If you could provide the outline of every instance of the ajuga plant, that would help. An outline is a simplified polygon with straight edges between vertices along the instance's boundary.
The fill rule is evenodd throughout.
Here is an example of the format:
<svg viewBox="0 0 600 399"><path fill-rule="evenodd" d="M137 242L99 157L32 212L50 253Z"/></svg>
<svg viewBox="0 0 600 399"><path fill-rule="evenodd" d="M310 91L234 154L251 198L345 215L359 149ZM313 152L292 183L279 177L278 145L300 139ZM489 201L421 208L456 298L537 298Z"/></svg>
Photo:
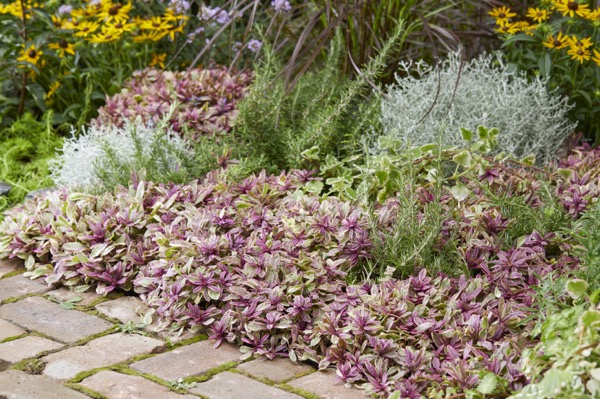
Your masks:
<svg viewBox="0 0 600 399"><path fill-rule="evenodd" d="M455 52L437 66L430 66L422 62L412 63L401 62L400 67L409 76L397 77L397 83L390 88L382 103L382 121L385 133L376 149L380 151L390 139L400 139L400 149L436 142L436 138L442 131L442 144L450 146L461 141L460 127L475 130L479 124L497 128L500 132L498 150L519 158L534 155L538 164L545 164L556 156L557 151L568 136L574 131L575 125L566 118L568 110L567 99L547 92L544 80L540 78L528 79L523 75L511 72L499 56L484 55L465 63L460 52Z"/></svg>
<svg viewBox="0 0 600 399"><path fill-rule="evenodd" d="M185 72L171 72L150 68L136 72L125 84L121 92L107 99L106 104L98 110L99 116L91 123L97 126L111 124L121 128L127 120L133 121L140 116L143 123L151 122L157 124L173 108L170 118L171 126L176 133L185 131L190 139L197 140L203 135L211 135L229 132L234 118L237 112L236 105L243 96L252 80L252 74L247 72L236 73L223 67L215 67L207 69L195 69Z"/></svg>
<svg viewBox="0 0 600 399"><path fill-rule="evenodd" d="M578 261L569 255L569 247L559 238L534 232L525 236L522 243L502 251L495 247L495 237L469 240L468 267L478 275L454 277L429 273L424 269L404 280L395 280L387 272L379 281L367 280L355 285L347 284L347 273L365 261L371 252L366 214L358 205L332 198L323 199L303 192L306 184L317 179L312 171L294 171L271 176L261 173L236 184L225 184L217 172L188 185L159 184L137 181L127 188L97 196L61 190L9 211L0 226L0 256L25 258L28 277L44 276L49 283L60 282L77 290L95 289L103 295L116 290L137 291L163 325L207 332L217 345L226 340L240 345L245 357L260 356L271 358L282 356L317 362L320 368L335 368L337 376L346 383L356 384L377 397L386 397L395 389L407 398L492 397L505 397L529 383L518 365L523 348L534 345L523 333L531 327L527 319L536 305L531 287L550 272L561 273L575 267ZM495 224L483 215L472 215L465 227L481 218L489 232L501 233L503 221ZM501 183L504 175L489 184Z"/></svg>
<svg viewBox="0 0 600 399"><path fill-rule="evenodd" d="M355 80L350 80L339 73L339 58L344 47L342 37L338 35L330 50L328 61L322 69L305 74L290 92L286 91L285 77L280 74L281 66L270 49L266 46L264 60L257 66L255 81L246 97L239 105L239 116L235 123L234 136L248 148L249 157L264 159L264 167L274 170L316 165L328 154L340 154L352 152L359 137L373 125L377 125L378 113L378 97L367 90L369 84L381 71L385 64L386 57L398 42L403 31L403 23L401 22L376 58L372 59Z"/></svg>
<svg viewBox="0 0 600 399"><path fill-rule="evenodd" d="M92 125L81 134L65 141L61 153L50 162L51 177L58 186L64 186L92 192L110 191L118 185L128 185L132 177L143 175L145 179L156 182L186 182L204 174L216 166L211 161L210 157L196 157L193 148L177 134L167 127L173 109L155 127L151 121L147 125L139 118L132 122L125 120L122 127L112 125L102 126ZM203 154L211 150L210 143L205 143L209 145L198 147L198 153Z"/></svg>
<svg viewBox="0 0 600 399"><path fill-rule="evenodd" d="M3 128L0 132L0 180L10 184L12 188L8 197L0 197L0 210L4 210L20 201L31 191L52 186L52 181L49 175L48 162L54 155L56 149L61 147L63 140L53 129L51 124L52 114L47 114L41 122L37 120L30 114L24 114L23 117L14 122L11 126Z"/></svg>

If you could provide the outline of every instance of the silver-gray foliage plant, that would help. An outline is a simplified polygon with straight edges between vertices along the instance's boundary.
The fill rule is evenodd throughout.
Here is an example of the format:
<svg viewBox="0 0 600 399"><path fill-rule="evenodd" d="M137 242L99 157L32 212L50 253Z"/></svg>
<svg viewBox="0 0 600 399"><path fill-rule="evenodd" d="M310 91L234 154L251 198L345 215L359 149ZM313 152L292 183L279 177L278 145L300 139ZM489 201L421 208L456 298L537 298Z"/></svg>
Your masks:
<svg viewBox="0 0 600 399"><path fill-rule="evenodd" d="M125 169L137 172L140 159L159 161L169 170L176 171L181 167L181 156L192 157L194 152L187 143L178 135L166 126L167 120L163 120L156 127L151 124L145 125L139 119L132 122L126 120L122 127L117 127L113 125L103 126L91 125L79 135L66 140L60 153L49 162L51 177L57 186L62 187L76 188L84 191L100 191L111 187L102 187L104 183L101 174L116 169Z"/></svg>
<svg viewBox="0 0 600 399"><path fill-rule="evenodd" d="M396 76L396 84L391 87L382 103L382 123L385 131L376 146L376 152L384 151L385 143L399 141L401 147L418 146L441 141L442 145L455 146L463 142L460 127L475 131L479 125L498 128L500 132L498 150L519 158L534 154L538 163L543 164L554 158L557 151L566 138L577 126L565 117L570 108L567 99L546 91L546 81L539 77L529 79L522 74L513 73L499 56L484 54L469 62L465 62L461 71L461 52L454 52L436 68L420 61L414 64L403 62L399 65L407 77Z"/></svg>

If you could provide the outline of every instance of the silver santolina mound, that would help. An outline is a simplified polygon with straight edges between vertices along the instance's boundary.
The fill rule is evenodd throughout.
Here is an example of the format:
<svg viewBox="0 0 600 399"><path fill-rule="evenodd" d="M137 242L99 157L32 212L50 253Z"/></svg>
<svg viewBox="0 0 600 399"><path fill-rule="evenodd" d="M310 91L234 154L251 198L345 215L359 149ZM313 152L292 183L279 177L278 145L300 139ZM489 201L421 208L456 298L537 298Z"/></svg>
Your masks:
<svg viewBox="0 0 600 399"><path fill-rule="evenodd" d="M459 128L463 127L475 131L479 125L499 128L499 143L498 150L520 158L531 154L535 155L538 164L543 164L554 158L559 147L577 125L567 121L566 114L570 108L566 99L547 92L545 81L538 77L529 79L522 74L512 73L501 58L486 54L464 64L461 72L461 52L455 52L434 68L421 61L416 63L401 63L400 68L409 76L401 78L396 74L396 84L391 87L382 103L382 121L385 133L376 146L376 152L383 151L383 137L387 143L392 139L400 140L401 146L418 146L439 141L441 133L441 144L455 146L463 142Z"/></svg>

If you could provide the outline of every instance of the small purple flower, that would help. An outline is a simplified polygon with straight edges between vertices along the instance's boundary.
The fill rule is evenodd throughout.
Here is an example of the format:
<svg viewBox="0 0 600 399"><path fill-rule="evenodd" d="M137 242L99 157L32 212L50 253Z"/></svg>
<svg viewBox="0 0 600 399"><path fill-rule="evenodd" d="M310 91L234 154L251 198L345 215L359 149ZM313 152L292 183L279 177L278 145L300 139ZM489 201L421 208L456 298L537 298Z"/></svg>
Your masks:
<svg viewBox="0 0 600 399"><path fill-rule="evenodd" d="M271 5L277 13L278 12L289 12L292 8L288 0L272 0Z"/></svg>
<svg viewBox="0 0 600 399"><path fill-rule="evenodd" d="M62 4L58 9L58 15L61 16L70 14L72 12L73 8L72 6L67 4Z"/></svg>
<svg viewBox="0 0 600 399"><path fill-rule="evenodd" d="M215 21L222 25L226 23L230 20L230 16L228 12L224 9L217 7L213 8L202 6L200 18L206 21Z"/></svg>
<svg viewBox="0 0 600 399"><path fill-rule="evenodd" d="M247 47L251 52L256 53L262 48L263 43L260 41L256 39L252 39L248 42Z"/></svg>
<svg viewBox="0 0 600 399"><path fill-rule="evenodd" d="M190 2L183 0L171 0L169 3L168 8L174 12L174 13L179 15L184 14L189 10L191 5Z"/></svg>

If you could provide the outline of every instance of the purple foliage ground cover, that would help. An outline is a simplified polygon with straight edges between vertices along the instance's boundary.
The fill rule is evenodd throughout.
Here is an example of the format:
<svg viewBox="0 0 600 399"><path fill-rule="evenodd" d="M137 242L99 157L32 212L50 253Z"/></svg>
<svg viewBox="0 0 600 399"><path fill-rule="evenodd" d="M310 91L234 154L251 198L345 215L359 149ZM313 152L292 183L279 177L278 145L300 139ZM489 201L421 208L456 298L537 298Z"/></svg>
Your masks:
<svg viewBox="0 0 600 399"><path fill-rule="evenodd" d="M208 69L194 69L188 72L161 71L154 68L149 68L134 73L131 79L126 82L121 92L107 99L106 104L98 110L99 115L92 123L102 125L114 125L121 127L125 120L133 120L140 117L144 123L152 122L156 124L168 113L173 104L177 104L170 121L173 129L179 133L186 127L193 133L192 140L198 136L226 132L231 130L233 120L237 112L236 104L244 95L252 80L252 74L245 72L230 72L224 67L215 67Z"/></svg>
<svg viewBox="0 0 600 399"><path fill-rule="evenodd" d="M477 386L486 373L495 373L509 390L517 390L529 382L520 371L519 361L522 349L536 345L527 334L536 305L533 287L549 273L566 273L577 267L578 260L570 255L569 239L555 232L542 235L534 230L515 243L503 242L503 232L511 223L488 198L489 193L523 197L527 206L541 207L539 175L549 181L563 209L575 219L598 195L600 149L581 148L543 173L532 168L493 165L472 181L465 181L473 195L459 204L450 194L441 198L447 212L447 227L439 237L440 243L454 238L472 276L430 275L425 268L404 281L387 276L380 280L348 285L346 274L370 258L371 238L367 213L356 205L333 198L323 198L297 191L314 176L312 172L294 171L277 176L257 175L236 184L225 183L217 172L187 185L160 185L135 181L131 187L100 196L58 191L6 212L0 227L0 257L23 257L29 273L79 289L94 287L103 294L116 290L136 291L165 326L207 331L217 344L225 340L239 344L245 356L288 357L315 361L322 367L334 367L342 380L359 385L379 397L398 389L402 398L457 396ZM379 232L392 228L398 204L393 197L376 210ZM423 187L417 189L423 206L434 197Z"/></svg>

